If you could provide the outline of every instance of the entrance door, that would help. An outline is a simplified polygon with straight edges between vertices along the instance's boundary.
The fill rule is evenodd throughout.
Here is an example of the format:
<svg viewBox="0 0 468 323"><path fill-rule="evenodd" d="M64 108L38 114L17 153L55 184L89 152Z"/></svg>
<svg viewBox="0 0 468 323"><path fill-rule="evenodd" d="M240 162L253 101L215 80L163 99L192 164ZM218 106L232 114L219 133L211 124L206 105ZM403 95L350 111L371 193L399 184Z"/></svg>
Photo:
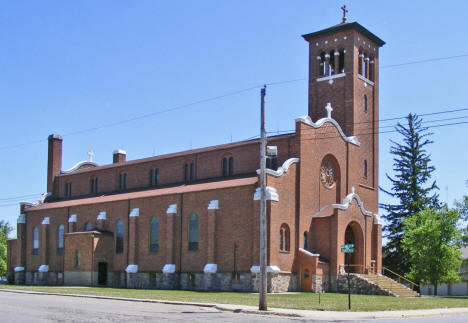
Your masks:
<svg viewBox="0 0 468 323"><path fill-rule="evenodd" d="M101 285L106 285L107 283L107 263L105 262L99 262L98 265L98 284Z"/></svg>
<svg viewBox="0 0 468 323"><path fill-rule="evenodd" d="M305 264L301 265L301 290L304 291L312 291L312 264Z"/></svg>

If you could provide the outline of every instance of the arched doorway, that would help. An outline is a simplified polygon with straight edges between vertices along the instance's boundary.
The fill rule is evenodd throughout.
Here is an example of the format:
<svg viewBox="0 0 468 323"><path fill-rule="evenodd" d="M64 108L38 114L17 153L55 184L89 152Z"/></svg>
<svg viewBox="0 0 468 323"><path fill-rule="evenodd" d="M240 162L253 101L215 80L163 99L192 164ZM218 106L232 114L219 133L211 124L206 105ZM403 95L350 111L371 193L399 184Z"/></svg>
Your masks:
<svg viewBox="0 0 468 323"><path fill-rule="evenodd" d="M352 222L346 226L344 244L354 244L354 252L345 254L345 268L346 272L357 273L364 273L364 266L363 259L364 261L363 252L363 248L364 244L362 231L360 225L356 222Z"/></svg>

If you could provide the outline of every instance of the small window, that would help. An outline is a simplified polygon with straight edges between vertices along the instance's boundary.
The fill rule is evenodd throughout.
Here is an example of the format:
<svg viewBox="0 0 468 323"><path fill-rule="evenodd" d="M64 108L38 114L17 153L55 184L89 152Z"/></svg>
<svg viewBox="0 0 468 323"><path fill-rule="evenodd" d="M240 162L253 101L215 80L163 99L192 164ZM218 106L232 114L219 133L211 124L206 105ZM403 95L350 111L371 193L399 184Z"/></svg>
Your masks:
<svg viewBox="0 0 468 323"><path fill-rule="evenodd" d="M365 95L364 94L363 101L363 108L364 112L367 112L368 108L367 96Z"/></svg>
<svg viewBox="0 0 468 323"><path fill-rule="evenodd" d="M363 74L363 55L360 51L358 57L358 74L364 75Z"/></svg>
<svg viewBox="0 0 468 323"><path fill-rule="evenodd" d="M92 231L92 226L91 222L87 222L85 225L85 231Z"/></svg>
<svg viewBox="0 0 468 323"><path fill-rule="evenodd" d="M228 175L228 163L227 158L223 158L222 165L222 175L223 177L227 177Z"/></svg>
<svg viewBox="0 0 468 323"><path fill-rule="evenodd" d="M267 156L266 159L266 168L271 169L276 171L277 169L277 156Z"/></svg>
<svg viewBox="0 0 468 323"><path fill-rule="evenodd" d="M72 195L72 184L71 182L67 182L65 185L65 196L67 197L71 197Z"/></svg>
<svg viewBox="0 0 468 323"><path fill-rule="evenodd" d="M124 232L124 225L122 220L120 220L117 222L116 229L116 253L123 253L124 241L123 242Z"/></svg>
<svg viewBox="0 0 468 323"><path fill-rule="evenodd" d="M96 178L92 178L90 181L90 193L93 194L97 194L98 192L98 179Z"/></svg>
<svg viewBox="0 0 468 323"><path fill-rule="evenodd" d="M323 51L320 56L320 75L322 76L326 76L327 70L327 66L325 58L325 54Z"/></svg>
<svg viewBox="0 0 468 323"><path fill-rule="evenodd" d="M76 267L80 267L81 265L81 255L80 251L76 251Z"/></svg>
<svg viewBox="0 0 468 323"><path fill-rule="evenodd" d="M151 221L150 226L150 251L152 252L156 252L158 251L159 243L159 222L158 218L154 217Z"/></svg>
<svg viewBox="0 0 468 323"><path fill-rule="evenodd" d="M280 245L280 251L290 251L290 232L289 228L287 224L283 223L280 228L280 242L279 247Z"/></svg>
<svg viewBox="0 0 468 323"><path fill-rule="evenodd" d="M234 162L233 157L230 157L229 160L229 176L233 176L234 174Z"/></svg>
<svg viewBox="0 0 468 323"><path fill-rule="evenodd" d="M188 183L189 179L189 166L190 165L186 164L184 166L184 182L187 183Z"/></svg>
<svg viewBox="0 0 468 323"><path fill-rule="evenodd" d="M345 54L344 49L343 49L339 51L339 73L344 73L345 71L344 62L345 64Z"/></svg>
<svg viewBox="0 0 468 323"><path fill-rule="evenodd" d="M127 188L127 173L121 173L119 177L119 189L122 190L126 190Z"/></svg>
<svg viewBox="0 0 468 323"><path fill-rule="evenodd" d="M364 160L363 165L363 175L366 179L367 178L368 170L367 164L367 160Z"/></svg>
<svg viewBox="0 0 468 323"><path fill-rule="evenodd" d="M305 269L304 272L304 279L308 279L310 276L310 274L309 269Z"/></svg>
<svg viewBox="0 0 468 323"><path fill-rule="evenodd" d="M57 235L57 254L61 255L62 254L63 254L64 236L64 225L59 225Z"/></svg>
<svg viewBox="0 0 468 323"><path fill-rule="evenodd" d="M304 242L303 247L304 245L303 249L305 250L308 250L308 236L307 232L304 232L303 237Z"/></svg>
<svg viewBox="0 0 468 323"><path fill-rule="evenodd" d="M194 163L190 163L190 180L191 182L194 181L195 177L195 170Z"/></svg>
<svg viewBox="0 0 468 323"><path fill-rule="evenodd" d="M150 186L158 186L159 184L159 169L157 168L155 169L151 169L149 172L149 180Z"/></svg>
<svg viewBox="0 0 468 323"><path fill-rule="evenodd" d="M149 174L149 186L154 186L154 170L152 169L150 169Z"/></svg>
<svg viewBox="0 0 468 323"><path fill-rule="evenodd" d="M33 247L32 254L34 255L38 255L39 245L39 232L37 227L34 227L33 232Z"/></svg>
<svg viewBox="0 0 468 323"><path fill-rule="evenodd" d="M196 214L192 214L189 219L189 250L198 250L198 242L199 226L198 215Z"/></svg>

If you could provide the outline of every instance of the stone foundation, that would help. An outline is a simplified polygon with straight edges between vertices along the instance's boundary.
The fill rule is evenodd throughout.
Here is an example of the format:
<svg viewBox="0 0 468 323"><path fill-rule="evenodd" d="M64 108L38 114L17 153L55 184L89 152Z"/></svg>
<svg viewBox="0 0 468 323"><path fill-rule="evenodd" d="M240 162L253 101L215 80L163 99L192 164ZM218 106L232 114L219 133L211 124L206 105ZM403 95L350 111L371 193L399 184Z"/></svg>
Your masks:
<svg viewBox="0 0 468 323"><path fill-rule="evenodd" d="M322 292L329 291L330 285L329 280L329 276L321 275L312 275L312 291L315 292ZM300 285L299 288L297 289L300 289Z"/></svg>
<svg viewBox="0 0 468 323"><path fill-rule="evenodd" d="M14 272L13 278L14 280L14 284L19 285L24 285L25 283L25 273L24 271L20 271L18 272Z"/></svg>

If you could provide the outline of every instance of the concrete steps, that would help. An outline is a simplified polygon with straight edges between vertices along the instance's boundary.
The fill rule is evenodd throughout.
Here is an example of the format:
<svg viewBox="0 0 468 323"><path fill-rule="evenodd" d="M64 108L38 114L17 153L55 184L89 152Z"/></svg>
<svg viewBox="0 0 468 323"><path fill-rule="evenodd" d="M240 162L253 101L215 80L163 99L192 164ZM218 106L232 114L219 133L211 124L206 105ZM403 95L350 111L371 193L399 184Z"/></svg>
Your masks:
<svg viewBox="0 0 468 323"><path fill-rule="evenodd" d="M380 287L389 291L398 297L416 297L420 294L408 288L404 285L399 283L388 277L380 275L370 274L362 274L361 276L376 284Z"/></svg>

